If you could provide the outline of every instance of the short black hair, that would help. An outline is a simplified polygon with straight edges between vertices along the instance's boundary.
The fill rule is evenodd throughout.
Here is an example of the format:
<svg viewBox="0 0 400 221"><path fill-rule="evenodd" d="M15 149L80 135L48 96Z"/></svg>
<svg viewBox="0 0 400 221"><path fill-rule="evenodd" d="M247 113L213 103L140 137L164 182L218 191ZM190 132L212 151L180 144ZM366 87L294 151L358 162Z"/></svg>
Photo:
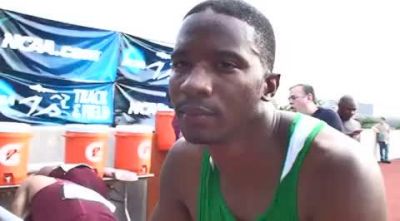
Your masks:
<svg viewBox="0 0 400 221"><path fill-rule="evenodd" d="M349 104L354 104L356 103L353 97L349 95L345 95L341 97L338 103L338 105Z"/></svg>
<svg viewBox="0 0 400 221"><path fill-rule="evenodd" d="M272 72L274 64L275 56L275 38L273 29L269 21L259 10L245 2L240 0L208 0L198 4L194 7L186 14L184 18L185 18L195 13L198 13L210 9L218 13L234 17L241 20L245 22L254 28L256 33L255 41L260 50L261 55L260 59L263 65L267 67L270 72Z"/></svg>

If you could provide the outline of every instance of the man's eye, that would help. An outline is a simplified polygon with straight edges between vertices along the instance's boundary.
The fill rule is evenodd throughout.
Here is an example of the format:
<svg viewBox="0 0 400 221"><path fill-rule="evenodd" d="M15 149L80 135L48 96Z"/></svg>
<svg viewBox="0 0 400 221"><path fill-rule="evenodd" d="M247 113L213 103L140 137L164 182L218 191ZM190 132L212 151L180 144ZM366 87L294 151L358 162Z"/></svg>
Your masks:
<svg viewBox="0 0 400 221"><path fill-rule="evenodd" d="M184 61L174 61L172 62L172 66L175 70L176 69L184 68L189 66L189 63Z"/></svg>
<svg viewBox="0 0 400 221"><path fill-rule="evenodd" d="M238 67L237 66L235 63L231 62L227 62L223 61L224 62L219 62L217 65L218 68L222 70L232 70Z"/></svg>

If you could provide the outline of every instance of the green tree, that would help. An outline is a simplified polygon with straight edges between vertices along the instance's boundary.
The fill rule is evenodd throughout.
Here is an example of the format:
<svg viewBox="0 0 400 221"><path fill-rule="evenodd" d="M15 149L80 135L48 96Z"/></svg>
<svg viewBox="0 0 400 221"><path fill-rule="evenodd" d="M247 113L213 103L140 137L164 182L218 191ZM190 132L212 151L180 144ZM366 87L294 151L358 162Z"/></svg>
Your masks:
<svg viewBox="0 0 400 221"><path fill-rule="evenodd" d="M366 129L370 128L379 122L379 118L373 117L366 117L362 118L357 119L361 122L362 128Z"/></svg>

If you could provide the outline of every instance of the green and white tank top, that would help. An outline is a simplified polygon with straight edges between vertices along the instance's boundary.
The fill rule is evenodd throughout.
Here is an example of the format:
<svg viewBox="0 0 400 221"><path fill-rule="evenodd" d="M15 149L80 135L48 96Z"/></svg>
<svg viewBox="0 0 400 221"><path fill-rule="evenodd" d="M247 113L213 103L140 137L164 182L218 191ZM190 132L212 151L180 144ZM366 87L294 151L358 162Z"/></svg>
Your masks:
<svg viewBox="0 0 400 221"><path fill-rule="evenodd" d="M297 190L299 173L301 169L304 160L311 147L313 140L323 127L324 123L316 119L300 114L296 114L289 128L288 145L285 160L282 167L280 181L271 203L264 213L259 215L256 221L298 221ZM211 157L207 151L204 151L201 166L200 182L198 194L197 217L197 221L235 221L235 218L226 204L220 189L220 181L218 168L214 167Z"/></svg>

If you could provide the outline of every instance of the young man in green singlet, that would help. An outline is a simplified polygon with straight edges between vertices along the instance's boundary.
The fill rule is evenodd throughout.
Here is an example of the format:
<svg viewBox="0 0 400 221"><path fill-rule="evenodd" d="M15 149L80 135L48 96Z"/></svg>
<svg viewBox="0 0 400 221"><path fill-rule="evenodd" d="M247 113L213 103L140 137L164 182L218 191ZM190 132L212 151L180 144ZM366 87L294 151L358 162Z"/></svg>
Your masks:
<svg viewBox="0 0 400 221"><path fill-rule="evenodd" d="M203 2L196 6L186 15L177 39L176 46L172 56L174 72L170 80L170 92L171 100L175 107L183 136L169 153L162 170L160 199L152 217L152 221L231 221L236 220L259 221L386 221L386 203L382 179L378 166L373 158L355 141L320 121L304 115L275 110L270 102L279 85L279 75L273 73L275 46L273 30L267 19L258 11L244 2L235 0L216 0Z"/></svg>

